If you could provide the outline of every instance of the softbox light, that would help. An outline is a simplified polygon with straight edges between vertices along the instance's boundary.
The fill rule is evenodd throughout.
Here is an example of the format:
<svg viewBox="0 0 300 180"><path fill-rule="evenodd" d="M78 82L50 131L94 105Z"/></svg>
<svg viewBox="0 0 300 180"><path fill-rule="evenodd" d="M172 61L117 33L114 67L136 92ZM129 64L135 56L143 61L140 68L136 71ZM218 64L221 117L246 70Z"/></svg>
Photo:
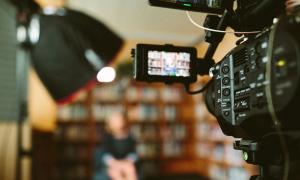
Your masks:
<svg viewBox="0 0 300 180"><path fill-rule="evenodd" d="M96 82L96 77L97 73L102 67L106 66L112 62L119 51L123 44L123 39L102 23L82 13L74 11L74 10L62 9L57 10L45 9L43 14L33 18L31 25L38 26L39 31L33 30L35 28L30 26L29 30L32 34L33 40L39 34L38 42L31 48L32 60L33 65L40 78L54 99L59 103L65 103L70 101L79 90L87 88ZM37 19L39 23L36 23Z"/></svg>

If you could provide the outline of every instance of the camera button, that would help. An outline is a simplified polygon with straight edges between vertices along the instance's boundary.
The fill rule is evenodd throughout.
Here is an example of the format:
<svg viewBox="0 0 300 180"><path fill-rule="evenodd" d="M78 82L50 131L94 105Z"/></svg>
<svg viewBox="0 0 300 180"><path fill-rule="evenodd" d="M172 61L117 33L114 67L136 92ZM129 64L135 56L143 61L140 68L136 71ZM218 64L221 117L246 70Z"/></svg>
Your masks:
<svg viewBox="0 0 300 180"><path fill-rule="evenodd" d="M230 112L229 111L225 111L224 113L224 117L225 115L226 117L230 115Z"/></svg>
<svg viewBox="0 0 300 180"><path fill-rule="evenodd" d="M261 48L261 43L259 41L255 46L256 53L259 54L260 53L262 49Z"/></svg>
<svg viewBox="0 0 300 180"><path fill-rule="evenodd" d="M230 94L230 90L231 89L227 88L222 91L224 96L229 96Z"/></svg>
<svg viewBox="0 0 300 180"><path fill-rule="evenodd" d="M227 107L231 107L231 102L229 101L226 103Z"/></svg>
<svg viewBox="0 0 300 180"><path fill-rule="evenodd" d="M230 69L229 66L225 65L227 66L223 66L222 68L222 72L225 74L229 73Z"/></svg>
<svg viewBox="0 0 300 180"><path fill-rule="evenodd" d="M230 79L227 77L225 77L225 79L224 77L222 81L223 85L228 85L230 83Z"/></svg>

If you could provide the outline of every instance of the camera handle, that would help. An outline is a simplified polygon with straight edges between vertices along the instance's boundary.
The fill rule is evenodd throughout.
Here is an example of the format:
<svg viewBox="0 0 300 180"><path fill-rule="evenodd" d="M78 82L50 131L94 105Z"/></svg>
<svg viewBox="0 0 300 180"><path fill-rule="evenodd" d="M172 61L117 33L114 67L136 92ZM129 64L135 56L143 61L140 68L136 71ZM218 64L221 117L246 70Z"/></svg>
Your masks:
<svg viewBox="0 0 300 180"><path fill-rule="evenodd" d="M205 20L204 23L204 27L212 29L220 30L224 31L228 27L229 21L233 13L227 10L224 10L224 12L222 16L220 17L216 15L207 15ZM205 30L205 41L209 43L209 46L207 50L205 55L204 60L212 60L215 53L220 43L223 39L225 35L225 33L215 32Z"/></svg>
<svg viewBox="0 0 300 180"><path fill-rule="evenodd" d="M215 64L215 60L214 62L213 57L220 43L223 39L225 35L224 33L205 31L205 41L209 43L209 46L203 59L198 59L197 62L197 74L200 75L208 75L209 73L210 68ZM225 30L228 26L228 21L229 21L232 14L229 10L224 10L224 14L220 17L216 15L207 15L204 23L204 27L210 28L218 30ZM211 81L210 82L203 86L204 87L198 90L194 91L193 92L190 88L190 84L184 84L186 92L192 95L204 92L209 85Z"/></svg>

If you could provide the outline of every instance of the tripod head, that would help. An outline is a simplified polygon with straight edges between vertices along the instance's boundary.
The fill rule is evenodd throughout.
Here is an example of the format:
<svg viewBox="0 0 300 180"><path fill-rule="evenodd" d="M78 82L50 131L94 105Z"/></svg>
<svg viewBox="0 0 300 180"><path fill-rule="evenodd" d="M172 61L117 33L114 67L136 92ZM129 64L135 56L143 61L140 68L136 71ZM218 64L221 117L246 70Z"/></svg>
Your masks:
<svg viewBox="0 0 300 180"><path fill-rule="evenodd" d="M269 134L264 137L261 141L246 140L244 139L234 142L234 149L243 151L243 158L246 162L250 164L257 165L260 167L260 175L252 176L250 180L282 180L284 175L285 168L284 153L288 153L290 161L288 166L289 170L288 179L298 179L300 176L300 170L299 172L300 164L300 132L284 132L283 134L285 141L287 145L288 152L284 152L279 145L280 144L278 134L274 133Z"/></svg>

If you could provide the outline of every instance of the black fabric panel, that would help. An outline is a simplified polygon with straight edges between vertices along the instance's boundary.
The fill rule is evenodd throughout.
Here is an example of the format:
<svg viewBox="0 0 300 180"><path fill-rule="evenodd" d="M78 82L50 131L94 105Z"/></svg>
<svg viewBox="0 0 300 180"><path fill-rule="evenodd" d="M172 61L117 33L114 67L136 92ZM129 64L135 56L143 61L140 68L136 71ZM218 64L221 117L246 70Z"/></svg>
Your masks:
<svg viewBox="0 0 300 180"><path fill-rule="evenodd" d="M67 21L71 22L72 26L76 29L80 29L80 33L82 33L89 41L89 45L93 48L91 49L95 50L100 57L107 62L111 61L119 50L123 42L122 38L102 23L91 17L85 15L81 13L75 11L69 10L68 12L69 16L66 16Z"/></svg>
<svg viewBox="0 0 300 180"><path fill-rule="evenodd" d="M81 13L73 11L67 11L66 16L41 16L41 31L40 40L33 49L32 54L32 58L33 64L38 74L48 90L55 100L61 101L73 94L83 87L89 82L96 77L97 70L89 63L84 54L87 49L93 49L99 56L106 65L118 52L123 43L122 39L102 24L91 18Z"/></svg>

